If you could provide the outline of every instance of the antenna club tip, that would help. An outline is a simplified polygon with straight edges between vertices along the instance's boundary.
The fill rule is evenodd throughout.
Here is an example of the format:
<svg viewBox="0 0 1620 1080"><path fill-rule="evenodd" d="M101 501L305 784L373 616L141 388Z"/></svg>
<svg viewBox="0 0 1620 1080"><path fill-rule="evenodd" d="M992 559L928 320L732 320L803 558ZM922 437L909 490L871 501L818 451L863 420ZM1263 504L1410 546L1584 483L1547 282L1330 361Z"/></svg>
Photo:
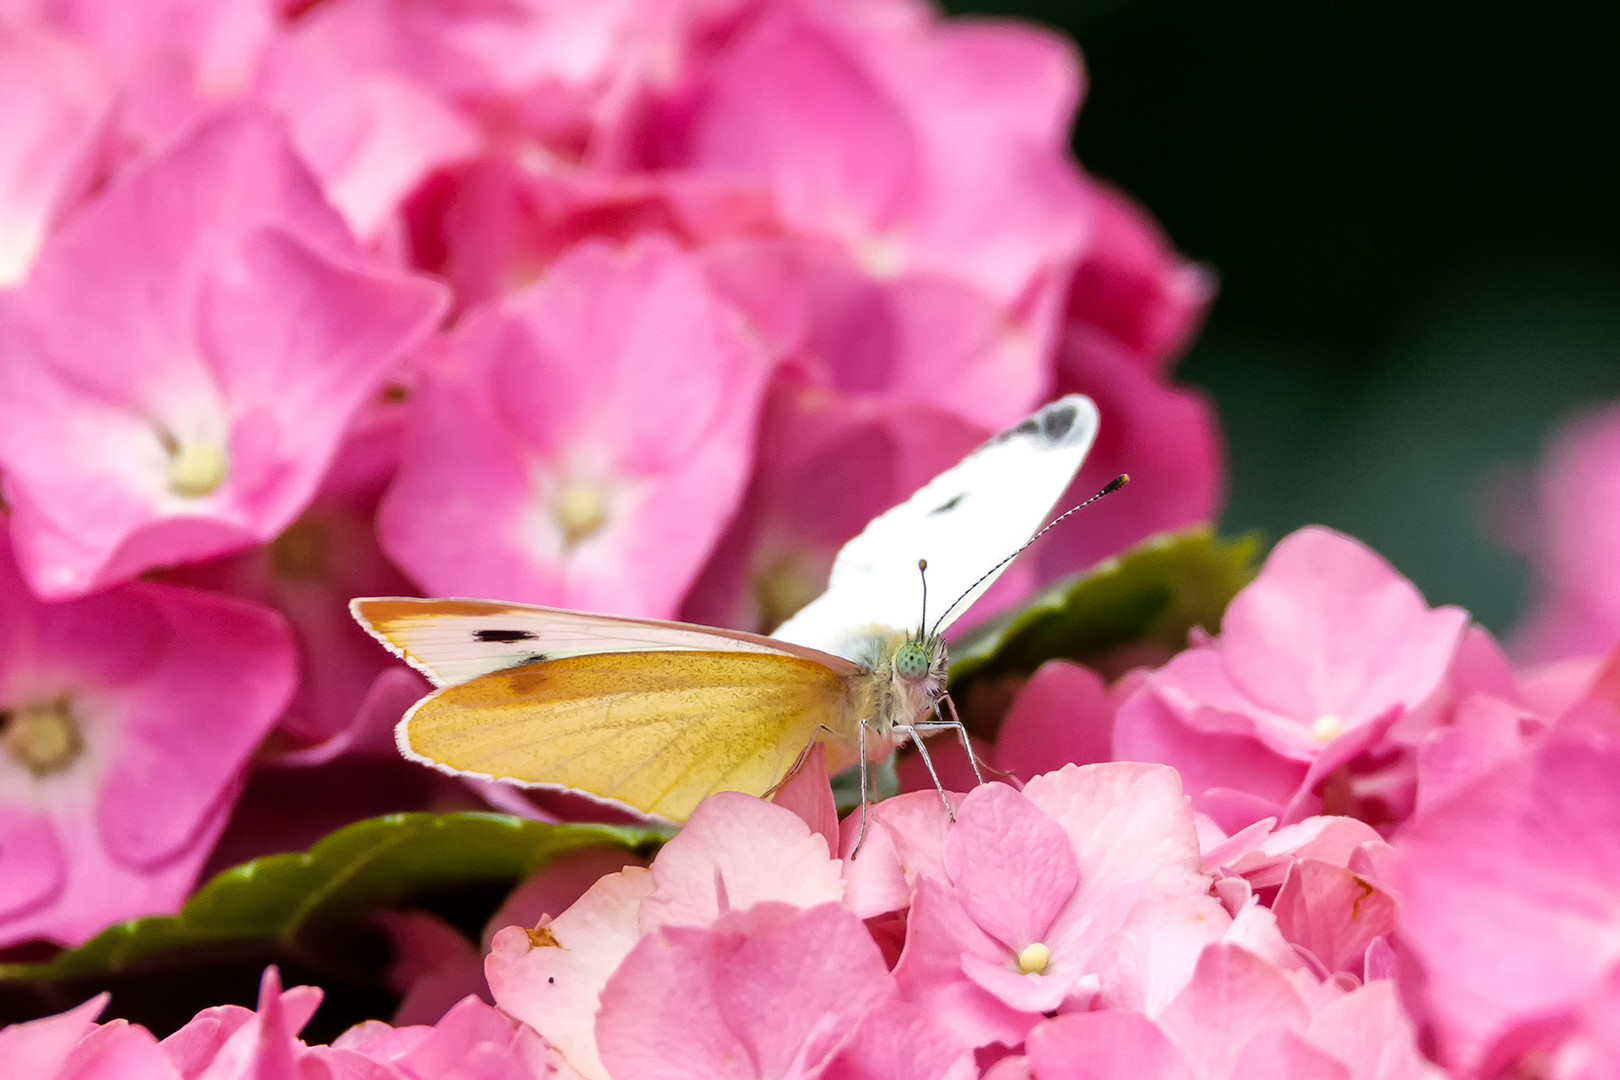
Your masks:
<svg viewBox="0 0 1620 1080"><path fill-rule="evenodd" d="M1131 477L1127 474L1121 474L1106 485L1104 489L1105 493L1116 491L1130 483Z"/></svg>
<svg viewBox="0 0 1620 1080"><path fill-rule="evenodd" d="M919 558L917 565L920 571L926 571L928 564L926 558Z"/></svg>

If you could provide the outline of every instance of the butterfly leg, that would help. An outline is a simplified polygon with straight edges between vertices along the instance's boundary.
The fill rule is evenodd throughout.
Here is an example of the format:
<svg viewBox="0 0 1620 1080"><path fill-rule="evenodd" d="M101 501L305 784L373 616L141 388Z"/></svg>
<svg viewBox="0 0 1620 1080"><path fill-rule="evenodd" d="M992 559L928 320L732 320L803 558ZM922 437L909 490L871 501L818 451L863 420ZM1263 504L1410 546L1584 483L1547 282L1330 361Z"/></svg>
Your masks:
<svg viewBox="0 0 1620 1080"><path fill-rule="evenodd" d="M851 861L855 858L863 843L867 827L868 805L868 776L867 743L868 720L862 719L859 725L859 769L860 791L860 820L857 839L850 853Z"/></svg>
<svg viewBox="0 0 1620 1080"><path fill-rule="evenodd" d="M958 714L950 697L947 693L939 699L949 711L952 719L947 720L942 717L932 721L919 721L914 725L919 731L929 732L954 730L962 743L975 776L976 783L982 785L985 781L980 767L982 763L989 771L997 771L987 764L981 762L972 745L967 731ZM940 704L936 702L934 715L939 716Z"/></svg>
<svg viewBox="0 0 1620 1080"><path fill-rule="evenodd" d="M926 724L908 725L896 724L893 729L907 733L917 748L944 805L949 820L954 823L954 812L925 745L919 729L927 726Z"/></svg>

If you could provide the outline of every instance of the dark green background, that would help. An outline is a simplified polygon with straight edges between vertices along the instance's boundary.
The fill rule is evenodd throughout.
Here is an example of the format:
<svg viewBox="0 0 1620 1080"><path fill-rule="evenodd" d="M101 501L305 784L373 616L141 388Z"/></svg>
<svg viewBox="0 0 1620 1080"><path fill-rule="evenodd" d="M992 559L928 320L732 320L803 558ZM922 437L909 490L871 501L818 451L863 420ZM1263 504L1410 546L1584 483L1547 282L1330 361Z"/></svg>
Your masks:
<svg viewBox="0 0 1620 1080"><path fill-rule="evenodd" d="M1620 4L1345 3L1142 0L981 2L950 5L951 9L1033 17L1072 34L1086 56L1090 85L1074 138L1083 165L1132 193L1155 214L1185 253L1216 268L1222 287L1205 332L1181 368L1182 377L1213 392L1231 449L1232 483L1227 529L1261 528L1273 539L1307 522L1323 522L1365 538L1418 583L1433 602L1461 603L1499 632L1509 632L1529 593L1525 563L1492 538L1486 517L1530 508L1530 470L1559 418L1620 393Z"/></svg>

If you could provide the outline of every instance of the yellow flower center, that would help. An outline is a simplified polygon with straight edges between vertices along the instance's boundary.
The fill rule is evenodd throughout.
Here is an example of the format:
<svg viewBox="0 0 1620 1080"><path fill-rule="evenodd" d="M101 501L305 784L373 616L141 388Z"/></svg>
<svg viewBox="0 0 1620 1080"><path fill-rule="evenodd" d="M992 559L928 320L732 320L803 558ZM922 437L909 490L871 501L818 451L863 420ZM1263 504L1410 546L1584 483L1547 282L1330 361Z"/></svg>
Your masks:
<svg viewBox="0 0 1620 1080"><path fill-rule="evenodd" d="M1327 743L1338 737L1344 730L1343 720L1334 714L1324 714L1317 717L1310 726L1310 731L1313 738L1322 743Z"/></svg>
<svg viewBox="0 0 1620 1080"><path fill-rule="evenodd" d="M563 488L552 507L553 518L564 533L565 546L572 548L602 528L606 522L608 509L605 497L599 489L586 485L572 484Z"/></svg>
<svg viewBox="0 0 1620 1080"><path fill-rule="evenodd" d="M1041 942L1035 942L1025 947L1018 955L1019 969L1026 974L1044 974L1050 961L1051 955L1050 947Z"/></svg>
<svg viewBox="0 0 1620 1080"><path fill-rule="evenodd" d="M37 777L56 772L68 767L83 749L77 723L64 700L52 702L29 705L12 710L0 710L0 744L10 756Z"/></svg>
<svg viewBox="0 0 1620 1080"><path fill-rule="evenodd" d="M170 447L169 486L175 494L190 498L201 498L214 493L225 479L228 469L228 459L224 448L216 444L197 442L177 442Z"/></svg>

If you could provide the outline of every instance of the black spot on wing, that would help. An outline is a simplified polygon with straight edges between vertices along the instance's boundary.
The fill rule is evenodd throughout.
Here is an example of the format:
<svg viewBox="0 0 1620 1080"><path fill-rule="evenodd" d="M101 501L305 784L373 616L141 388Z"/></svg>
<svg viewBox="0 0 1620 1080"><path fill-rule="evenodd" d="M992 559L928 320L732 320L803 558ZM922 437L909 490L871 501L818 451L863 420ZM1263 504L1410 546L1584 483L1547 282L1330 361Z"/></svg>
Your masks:
<svg viewBox="0 0 1620 1080"><path fill-rule="evenodd" d="M524 630L506 629L481 629L474 632L473 636L474 640L480 643L512 643L533 640L537 637L533 632Z"/></svg>
<svg viewBox="0 0 1620 1080"><path fill-rule="evenodd" d="M520 658L512 665L513 667L533 665L545 662L549 658L545 655L537 652L527 654Z"/></svg>
<svg viewBox="0 0 1620 1080"><path fill-rule="evenodd" d="M945 513L954 509L961 504L967 494L965 493L959 493L946 501L929 512L929 516Z"/></svg>
<svg viewBox="0 0 1620 1080"><path fill-rule="evenodd" d="M1078 410L1072 402L1061 402L1050 405L997 436L993 441L1000 442L1017 437L1033 436L1050 443L1060 443L1068 436L1073 428Z"/></svg>

